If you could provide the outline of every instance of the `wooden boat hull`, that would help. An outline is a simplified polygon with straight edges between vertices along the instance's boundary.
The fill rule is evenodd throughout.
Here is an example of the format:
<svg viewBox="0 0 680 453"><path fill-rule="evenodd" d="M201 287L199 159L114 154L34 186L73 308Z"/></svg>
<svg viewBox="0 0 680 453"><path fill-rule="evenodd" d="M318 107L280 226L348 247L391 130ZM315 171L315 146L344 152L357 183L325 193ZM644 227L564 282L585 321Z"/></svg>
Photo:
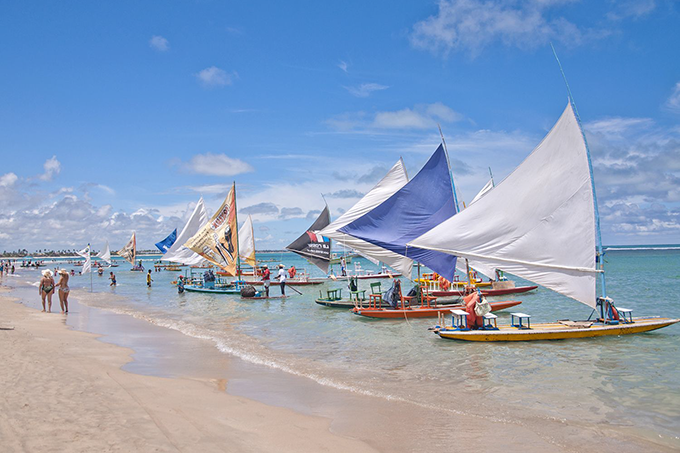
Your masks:
<svg viewBox="0 0 680 453"><path fill-rule="evenodd" d="M206 288L190 285L185 285L185 291L193 292L197 292L219 294L240 294L241 288L228 288L223 289L217 288Z"/></svg>
<svg viewBox="0 0 680 453"><path fill-rule="evenodd" d="M328 282L327 278L322 280L295 281L286 281L286 286L298 286L319 285ZM244 285L258 286L262 286L264 282L260 281L246 281ZM279 286L281 282L277 281L271 281L269 286Z"/></svg>
<svg viewBox="0 0 680 453"><path fill-rule="evenodd" d="M243 300L244 299L254 300L273 299L283 299L291 297L292 296L278 295L276 296L241 296Z"/></svg>
<svg viewBox="0 0 680 453"><path fill-rule="evenodd" d="M357 308L352 308L352 313L357 315L374 318L389 319L419 318L422 317L436 317L440 313L449 313L451 309L459 309L464 306L461 304L454 304L450 305L441 305L435 308L421 308L420 306L404 309L399 309L383 308L379 309ZM498 302L490 302L491 311L497 311L509 308L521 304L521 301L500 301Z"/></svg>
<svg viewBox="0 0 680 453"><path fill-rule="evenodd" d="M352 309L356 306L356 302L351 300L345 299L338 300L320 299L316 299L315 302L320 305L331 308ZM381 306L386 307L390 307L386 303ZM364 301L365 306L369 301Z"/></svg>
<svg viewBox="0 0 680 453"><path fill-rule="evenodd" d="M538 286L525 286L521 287L518 287L502 289L480 289L482 295L487 297L500 296L512 294L516 294L523 293L534 290L538 288ZM430 294L436 297L456 296L460 296L464 295L464 289L454 289L452 290L444 291L440 291L436 290L430 291Z"/></svg>
<svg viewBox="0 0 680 453"><path fill-rule="evenodd" d="M498 330L478 330L462 331L441 329L436 333L442 338L456 340L485 342L496 341L528 341L574 339L607 336L616 336L646 332L662 328L680 321L680 319L658 318L635 318L633 323L610 325L595 324L587 328L575 328L556 323L532 324L531 329L519 329L509 326L500 326Z"/></svg>
<svg viewBox="0 0 680 453"><path fill-rule="evenodd" d="M396 272L392 273L383 273L377 274L355 275L357 276L350 275L348 276L355 277L360 280L369 279L375 279L394 278L399 277L403 274ZM340 278L347 278L344 276L342 277L337 277Z"/></svg>

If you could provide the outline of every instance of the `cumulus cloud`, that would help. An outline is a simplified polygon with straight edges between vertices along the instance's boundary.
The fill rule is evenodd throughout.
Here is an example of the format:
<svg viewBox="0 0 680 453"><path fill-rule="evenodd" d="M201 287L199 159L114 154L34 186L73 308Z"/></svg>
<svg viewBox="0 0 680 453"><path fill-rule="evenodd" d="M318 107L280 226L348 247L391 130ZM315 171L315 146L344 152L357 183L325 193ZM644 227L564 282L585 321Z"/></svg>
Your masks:
<svg viewBox="0 0 680 453"><path fill-rule="evenodd" d="M18 178L16 174L12 172L0 176L0 186L4 187L8 187L12 186L17 182Z"/></svg>
<svg viewBox="0 0 680 453"><path fill-rule="evenodd" d="M614 21L619 21L628 18L638 19L649 14L656 9L656 0L625 0L621 1L612 1L612 10L607 13L607 18Z"/></svg>
<svg viewBox="0 0 680 453"><path fill-rule="evenodd" d="M411 108L406 108L395 111L379 111L370 116L364 112L346 113L327 120L326 124L337 130L344 131L367 129L422 129L435 128L438 122L449 123L459 121L464 117L441 102L430 104L419 104Z"/></svg>
<svg viewBox="0 0 680 453"><path fill-rule="evenodd" d="M667 99L666 106L672 110L677 111L675 112L680 112L680 82L677 82L670 97Z"/></svg>
<svg viewBox="0 0 680 453"><path fill-rule="evenodd" d="M198 193L215 194L225 194L231 189L232 185L230 184L205 184L207 185L194 186L190 186L186 188Z"/></svg>
<svg viewBox="0 0 680 453"><path fill-rule="evenodd" d="M382 91L390 87L383 85L375 83L364 83L358 86L345 86L344 88L351 94L356 97L364 98L370 96L371 93L375 91Z"/></svg>
<svg viewBox="0 0 680 453"><path fill-rule="evenodd" d="M289 207L283 207L285 208L281 208L279 216L280 219L286 219L296 217L304 217L304 212L301 208L297 207L287 208Z"/></svg>
<svg viewBox="0 0 680 453"><path fill-rule="evenodd" d="M230 74L223 70L214 66L212 66L202 70L195 75L202 86L209 88L226 86L232 84L233 78L238 75L235 73Z"/></svg>
<svg viewBox="0 0 680 453"><path fill-rule="evenodd" d="M150 47L155 50L160 52L164 52L169 50L169 43L167 39L163 37L158 35L153 35L149 42Z"/></svg>
<svg viewBox="0 0 680 453"><path fill-rule="evenodd" d="M275 204L267 202L259 203L258 204L245 207L240 209L243 214L250 215L254 215L261 214L270 216L279 214L279 209ZM262 230L262 226L260 229Z"/></svg>
<svg viewBox="0 0 680 453"><path fill-rule="evenodd" d="M364 193L358 191L353 189L343 189L334 192L325 194L325 197L332 198L360 198L364 196Z"/></svg>
<svg viewBox="0 0 680 453"><path fill-rule="evenodd" d="M52 156L50 159L46 160L43 166L44 168L44 173L38 177L44 181L51 181L55 175L59 175L61 168L61 163L57 160L56 156Z"/></svg>
<svg viewBox="0 0 680 453"><path fill-rule="evenodd" d="M570 0L558 1L535 0L494 2L481 0L440 0L437 13L415 24L409 39L414 47L428 50L435 54L447 55L452 52L466 51L473 55L478 54L482 49L495 42L499 42L508 47L517 47L523 49L529 49L544 45L551 41L574 45L584 41L584 35L593 34L582 29L553 11Z"/></svg>
<svg viewBox="0 0 680 453"><path fill-rule="evenodd" d="M218 154L207 153L203 154L198 154L193 156L190 161L186 164L190 171L198 174L218 176L231 176L254 171L254 168L249 164L239 159L230 157L225 154Z"/></svg>

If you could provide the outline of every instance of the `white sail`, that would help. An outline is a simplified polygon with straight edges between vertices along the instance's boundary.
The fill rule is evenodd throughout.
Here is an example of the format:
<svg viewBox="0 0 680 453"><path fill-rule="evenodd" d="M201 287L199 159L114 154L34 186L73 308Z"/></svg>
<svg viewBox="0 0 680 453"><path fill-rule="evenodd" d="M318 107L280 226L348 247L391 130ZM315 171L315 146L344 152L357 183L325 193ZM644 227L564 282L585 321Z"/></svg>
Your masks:
<svg viewBox="0 0 680 453"><path fill-rule="evenodd" d="M183 245L208 222L208 218L204 203L202 196L196 205L192 214L180 233L172 247L164 254L162 259L187 265L201 265L205 260L200 256Z"/></svg>
<svg viewBox="0 0 680 453"><path fill-rule="evenodd" d="M533 152L501 183L469 207L413 241L409 245L450 253L491 268L496 267L549 288L594 308L596 304L596 230L591 177L585 141L571 105L568 105L557 123Z"/></svg>
<svg viewBox="0 0 680 453"><path fill-rule="evenodd" d="M81 274L85 274L91 271L91 259L90 246L88 243L88 246L84 249L76 253L80 256L86 259L85 260L85 261L81 271Z"/></svg>
<svg viewBox="0 0 680 453"><path fill-rule="evenodd" d="M354 206L318 233L331 238L343 245L355 250L363 256L367 256L384 263L406 276L410 276L413 263L410 259L370 243L338 231L340 229L377 207L405 185L409 180L402 160L400 159L380 181L358 202Z"/></svg>
<svg viewBox="0 0 680 453"><path fill-rule="evenodd" d="M96 255L97 257L111 265L111 258L109 245L107 240L105 250L100 251L100 253Z"/></svg>
<svg viewBox="0 0 680 453"><path fill-rule="evenodd" d="M252 219L249 214L246 220L239 230L238 234L239 240L239 255L242 261L244 261L252 266L256 265L254 236Z"/></svg>
<svg viewBox="0 0 680 453"><path fill-rule="evenodd" d="M120 250L117 253L135 267L136 251L136 234L134 231L131 238L127 244Z"/></svg>
<svg viewBox="0 0 680 453"><path fill-rule="evenodd" d="M490 179L487 183L472 200L469 204L469 205L473 204L480 199L485 195L492 189L494 188L494 186L493 179Z"/></svg>

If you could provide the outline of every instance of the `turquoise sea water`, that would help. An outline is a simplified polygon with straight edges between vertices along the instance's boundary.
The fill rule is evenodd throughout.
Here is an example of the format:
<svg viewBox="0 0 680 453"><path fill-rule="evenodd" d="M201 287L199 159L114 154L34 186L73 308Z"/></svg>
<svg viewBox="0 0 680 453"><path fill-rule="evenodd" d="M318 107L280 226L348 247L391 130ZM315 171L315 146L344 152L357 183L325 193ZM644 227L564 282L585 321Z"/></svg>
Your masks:
<svg viewBox="0 0 680 453"><path fill-rule="evenodd" d="M93 276L93 294L79 294L79 302L127 314L213 342L218 349L248 361L310 378L324 385L412 403L435 410L460 412L521 423L559 420L574 426L603 425L680 449L680 324L646 334L583 340L497 344L444 341L426 330L437 319L397 320L370 320L314 304L314 298L329 288L344 287L340 281L317 286L295 287L304 294L284 300L244 300L237 296L193 293L178 294L172 283L178 272L153 272L154 286L147 290L143 273L129 271L130 265L123 263L115 271L119 284L114 290L108 286L108 270L103 277ZM634 310L634 316L653 315L680 319L680 246L653 249L609 249L606 256L607 291L617 304ZM532 322L587 318L591 309L541 287L535 292L512 297L522 301L521 311L532 314ZM308 269L313 276L322 274L294 254L258 254L260 258ZM73 276L71 287L90 288L89 277ZM24 283L36 280L38 272L20 270ZM499 322L508 322L509 314L499 312ZM363 269L376 267L360 258ZM113 300L100 297L101 293L117 295ZM368 290L368 280L359 283ZM150 268L152 259L143 263Z"/></svg>

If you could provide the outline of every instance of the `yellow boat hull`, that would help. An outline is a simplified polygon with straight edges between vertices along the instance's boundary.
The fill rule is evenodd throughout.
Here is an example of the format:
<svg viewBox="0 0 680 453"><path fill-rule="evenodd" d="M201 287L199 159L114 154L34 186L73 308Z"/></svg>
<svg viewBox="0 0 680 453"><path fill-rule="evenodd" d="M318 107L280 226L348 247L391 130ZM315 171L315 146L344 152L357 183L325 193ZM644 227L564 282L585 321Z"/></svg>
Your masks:
<svg viewBox="0 0 680 453"><path fill-rule="evenodd" d="M531 329L519 329L509 326L499 326L498 330L477 330L463 331L442 329L437 332L441 338L468 341L488 342L493 341L529 341L585 338L607 336L616 336L646 332L662 328L680 321L680 319L660 318L635 318L633 323L610 325L595 324L587 328L576 328L557 323L532 324Z"/></svg>

